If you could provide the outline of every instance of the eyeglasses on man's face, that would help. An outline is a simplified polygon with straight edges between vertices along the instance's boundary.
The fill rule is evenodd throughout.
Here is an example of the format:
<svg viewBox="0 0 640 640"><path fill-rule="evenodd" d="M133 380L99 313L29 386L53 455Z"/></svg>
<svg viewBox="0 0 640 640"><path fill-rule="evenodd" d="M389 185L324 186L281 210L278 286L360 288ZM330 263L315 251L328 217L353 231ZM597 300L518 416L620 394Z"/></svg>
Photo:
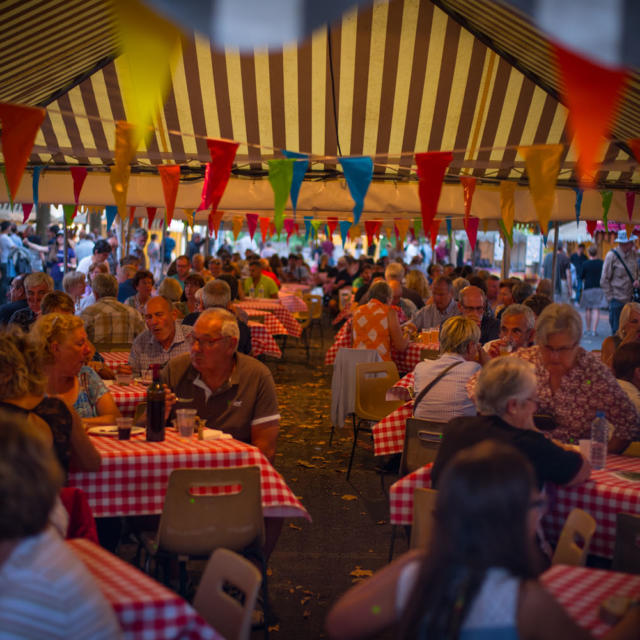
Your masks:
<svg viewBox="0 0 640 640"><path fill-rule="evenodd" d="M216 343L224 339L227 336L223 336L216 338L212 338L204 336L200 336L196 335L192 331L186 338L187 342L191 347L197 343L200 347L204 349L208 348L212 348Z"/></svg>

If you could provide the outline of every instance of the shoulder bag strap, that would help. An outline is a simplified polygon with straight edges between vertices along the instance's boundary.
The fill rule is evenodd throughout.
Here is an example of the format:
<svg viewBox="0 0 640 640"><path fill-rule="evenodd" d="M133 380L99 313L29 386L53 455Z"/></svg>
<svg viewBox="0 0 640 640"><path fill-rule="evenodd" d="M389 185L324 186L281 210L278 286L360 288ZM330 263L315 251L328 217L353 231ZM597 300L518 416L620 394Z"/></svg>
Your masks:
<svg viewBox="0 0 640 640"><path fill-rule="evenodd" d="M616 256L623 266L628 276L632 282L633 284L634 280L634 279L629 269L624 261L616 250L614 248L613 252Z"/></svg>
<svg viewBox="0 0 640 640"><path fill-rule="evenodd" d="M413 410L413 414L415 414L415 409L419 404L423 398L437 382L438 382L453 368L463 363L459 361L452 364L447 367L439 374L427 385L425 386L414 400Z"/></svg>

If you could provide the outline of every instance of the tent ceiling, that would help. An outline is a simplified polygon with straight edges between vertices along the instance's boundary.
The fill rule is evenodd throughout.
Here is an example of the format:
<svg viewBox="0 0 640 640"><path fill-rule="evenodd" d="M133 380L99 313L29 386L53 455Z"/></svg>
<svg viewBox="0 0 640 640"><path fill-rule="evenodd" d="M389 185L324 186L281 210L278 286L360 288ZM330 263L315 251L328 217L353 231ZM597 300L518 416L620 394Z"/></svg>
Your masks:
<svg viewBox="0 0 640 640"><path fill-rule="evenodd" d="M313 154L310 177L332 175L339 155L373 155L377 179L415 179L414 151L454 150L454 159L446 179L453 180L465 173L488 180L523 178L524 166L515 146L542 143L567 143L566 110L555 97L533 82L557 90L544 38L516 14L496 2L436 0L446 11L457 11L456 20L428 0L390 0L347 13L338 24L318 30L307 42L279 51L258 51L244 56L233 50L213 50L209 42L198 37L186 37L172 86L148 143L140 148L134 170L146 171L163 162L189 165L197 175L208 160L206 137L234 139L240 143L235 172L264 175L267 161L284 148ZM3 19L0 29L0 100L47 105L47 114L31 158L32 164L48 164L53 168L83 163L98 170L113 163L114 121L127 118L119 81L121 57L109 62L117 53L117 39L111 28L111 6L108 0L0 0ZM603 169L598 176L601 186L628 188L640 185L637 163L614 142L603 149ZM613 133L620 138L640 136L637 74ZM574 185L575 148L567 144L559 185ZM519 64L524 74L459 24L464 17L470 27Z"/></svg>

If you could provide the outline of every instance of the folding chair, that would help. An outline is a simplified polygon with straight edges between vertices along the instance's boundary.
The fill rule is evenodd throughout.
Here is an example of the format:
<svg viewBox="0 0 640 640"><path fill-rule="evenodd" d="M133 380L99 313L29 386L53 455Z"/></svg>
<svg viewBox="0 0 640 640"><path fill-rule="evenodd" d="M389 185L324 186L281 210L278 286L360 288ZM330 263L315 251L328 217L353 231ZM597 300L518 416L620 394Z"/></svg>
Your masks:
<svg viewBox="0 0 640 640"><path fill-rule="evenodd" d="M593 534L596 528L596 522L592 516L586 512L575 507L570 513L566 520L562 530L554 553L552 559L552 565L559 564L563 564L577 566L584 566Z"/></svg>
<svg viewBox="0 0 640 640"><path fill-rule="evenodd" d="M419 548L428 549L431 541L434 523L434 513L437 497L437 491L432 489L422 488L418 488L414 490L413 517L413 522L410 540L410 549Z"/></svg>
<svg viewBox="0 0 640 640"><path fill-rule="evenodd" d="M614 553L611 570L629 573L640 574L640 516L632 514L622 513L618 513L616 523L616 535Z"/></svg>
<svg viewBox="0 0 640 640"><path fill-rule="evenodd" d="M304 302L311 308L311 319L309 331L310 335L314 325L319 327L321 339L321 347L324 347L324 336L322 320L323 316L322 295L304 294L302 297Z"/></svg>

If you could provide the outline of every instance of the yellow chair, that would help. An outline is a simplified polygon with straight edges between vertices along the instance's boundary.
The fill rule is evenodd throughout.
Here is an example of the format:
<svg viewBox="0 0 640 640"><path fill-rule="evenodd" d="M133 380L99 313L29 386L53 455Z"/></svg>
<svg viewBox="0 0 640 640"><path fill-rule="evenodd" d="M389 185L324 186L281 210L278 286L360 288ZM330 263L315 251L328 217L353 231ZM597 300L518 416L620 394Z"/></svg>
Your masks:
<svg viewBox="0 0 640 640"><path fill-rule="evenodd" d="M424 488L418 488L414 490L413 517L413 523L411 532L410 545L411 549L418 548L425 549L429 548L432 536L434 524L434 514L438 492L436 490Z"/></svg>
<svg viewBox="0 0 640 640"><path fill-rule="evenodd" d="M302 330L299 340L302 341L306 351L307 359L309 359L310 345L310 329L312 318L312 309L309 301L303 299L308 309L305 311L296 312L293 314Z"/></svg>
<svg viewBox="0 0 640 640"><path fill-rule="evenodd" d="M311 294L305 294L302 296L305 303L311 308L311 327L316 325L320 328L321 346L324 347L324 340L322 319L323 315L322 296Z"/></svg>
<svg viewBox="0 0 640 640"><path fill-rule="evenodd" d="M371 428L362 426L362 422L378 422L405 403L401 401L385 401L386 391L398 381L399 377L395 363L388 361L362 363L356 364L356 389L353 422L353 441L346 478L349 479L359 432L372 433Z"/></svg>
<svg viewBox="0 0 640 640"><path fill-rule="evenodd" d="M584 566L588 552L591 540L596 528L596 521L589 513L575 507L570 513L566 520L562 530L554 553L552 559L552 564L563 564L575 566Z"/></svg>
<svg viewBox="0 0 640 640"><path fill-rule="evenodd" d="M631 443L623 453L622 455L626 456L635 457L640 457L640 441L636 441Z"/></svg>

